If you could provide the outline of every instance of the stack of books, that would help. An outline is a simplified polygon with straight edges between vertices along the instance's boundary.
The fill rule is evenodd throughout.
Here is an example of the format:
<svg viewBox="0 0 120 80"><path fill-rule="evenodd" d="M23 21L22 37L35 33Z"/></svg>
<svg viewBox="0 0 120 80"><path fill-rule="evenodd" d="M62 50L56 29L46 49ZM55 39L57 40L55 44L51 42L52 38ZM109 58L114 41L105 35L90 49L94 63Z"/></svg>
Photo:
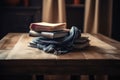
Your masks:
<svg viewBox="0 0 120 80"><path fill-rule="evenodd" d="M29 35L33 37L42 37L40 36L47 38L53 39L54 38L59 38L67 36L69 34L69 30L65 28L66 24L67 23L50 23L44 22L41 22L37 23L32 23L30 24L30 28Z"/></svg>
<svg viewBox="0 0 120 80"><path fill-rule="evenodd" d="M80 37L80 38L75 40L74 43L74 45L73 45L75 49L84 49L86 47L90 46L89 42L91 41L87 38L89 37Z"/></svg>

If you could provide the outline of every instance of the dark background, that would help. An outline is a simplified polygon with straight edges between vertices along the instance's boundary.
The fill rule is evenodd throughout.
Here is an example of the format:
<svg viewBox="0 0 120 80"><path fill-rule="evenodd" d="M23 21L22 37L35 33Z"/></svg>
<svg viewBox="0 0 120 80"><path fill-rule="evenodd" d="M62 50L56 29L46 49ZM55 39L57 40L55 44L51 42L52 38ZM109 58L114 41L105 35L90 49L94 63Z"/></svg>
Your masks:
<svg viewBox="0 0 120 80"><path fill-rule="evenodd" d="M116 40L120 41L120 0L113 0L113 14L112 27L112 38L116 39Z"/></svg>
<svg viewBox="0 0 120 80"><path fill-rule="evenodd" d="M20 1L17 5L13 5L9 4L6 2L8 0L0 0L0 39L6 35L7 33L12 32L29 32L29 26L31 22L39 22L41 21L42 11L42 0L27 0L29 1L28 6L25 6L24 2L22 1L24 0L20 0ZM66 15L67 23L67 28L71 28L72 26L76 26L83 32L84 15L84 8L85 0L79 0L81 1L79 5L74 5L73 2L74 4L73 0L66 0L66 11L67 17ZM119 13L120 7L120 0L113 0L113 5L112 26L112 38L116 40L120 41L120 12Z"/></svg>
<svg viewBox="0 0 120 80"><path fill-rule="evenodd" d="M29 26L31 22L39 22L41 21L42 11L42 0L29 0L29 5L27 6L24 5L24 1L23 0L19 0L21 1L17 4L15 5L8 4L6 1L8 0L0 0L0 39L8 33L11 32L29 32ZM72 26L76 26L83 31L83 27L84 15L84 2L86 1L82 0L80 2L80 4L76 5L75 6L73 0L66 0L66 11L67 17L66 15L67 23L67 28L71 28Z"/></svg>

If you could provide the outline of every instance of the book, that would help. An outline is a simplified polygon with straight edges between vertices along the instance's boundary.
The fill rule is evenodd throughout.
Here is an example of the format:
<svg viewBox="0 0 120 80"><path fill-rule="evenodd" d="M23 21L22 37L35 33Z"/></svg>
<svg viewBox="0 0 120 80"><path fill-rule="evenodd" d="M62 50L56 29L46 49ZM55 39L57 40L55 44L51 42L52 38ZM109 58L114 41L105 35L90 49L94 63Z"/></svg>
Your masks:
<svg viewBox="0 0 120 80"><path fill-rule="evenodd" d="M89 44L90 40L89 41L88 37L80 37L80 38L75 40L74 44L74 48L78 49L82 49L87 47L90 46L90 42Z"/></svg>
<svg viewBox="0 0 120 80"><path fill-rule="evenodd" d="M75 44L83 44L90 41L88 38L89 37L81 37L77 39L76 39L74 43Z"/></svg>
<svg viewBox="0 0 120 80"><path fill-rule="evenodd" d="M69 31L65 30L56 31L46 32L39 32L31 30L29 32L29 36L34 37L38 37L42 36L43 37L52 39L55 38L59 38L67 36L69 33Z"/></svg>
<svg viewBox="0 0 120 80"><path fill-rule="evenodd" d="M76 49L83 49L89 46L90 46L89 42L85 42L84 44L74 44L73 48L74 47Z"/></svg>
<svg viewBox="0 0 120 80"><path fill-rule="evenodd" d="M38 23L31 23L30 25L30 29L36 31L54 31L61 30L65 29L66 23L50 23L44 22L40 22Z"/></svg>

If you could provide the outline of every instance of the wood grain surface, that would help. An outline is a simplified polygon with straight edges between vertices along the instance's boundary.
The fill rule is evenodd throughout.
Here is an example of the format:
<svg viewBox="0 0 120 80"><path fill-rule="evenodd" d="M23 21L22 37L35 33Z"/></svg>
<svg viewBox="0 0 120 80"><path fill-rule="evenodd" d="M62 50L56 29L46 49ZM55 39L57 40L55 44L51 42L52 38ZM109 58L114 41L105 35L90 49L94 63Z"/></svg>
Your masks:
<svg viewBox="0 0 120 80"><path fill-rule="evenodd" d="M31 75L36 74L36 75L45 74L64 74L80 75L80 74L84 75L91 74L100 74L102 75L107 74L111 75L120 74L120 42L118 42L102 35L100 34L91 34L85 33L81 35L89 38L90 42L90 46L87 48L81 50L81 49L74 50L66 54L62 55L57 55L46 53L44 51L34 48L29 47L28 45L29 43L33 38L28 35L28 33L9 33L9 34L5 36L1 41L0 39L0 74L27 74Z"/></svg>
<svg viewBox="0 0 120 80"><path fill-rule="evenodd" d="M4 37L0 42L0 55L1 59L120 59L120 43L111 39L99 34L97 35L93 35L85 33L81 35L83 36L81 37L88 37L90 41L90 45L89 47L82 50L79 49L75 50L72 51L66 54L62 55L57 55L46 53L43 51L39 49L33 48L28 46L29 42L34 38L32 37L31 37L26 33L10 33ZM4 56L7 55L6 57ZM3 56L4 58L1 57ZM107 38L107 40L105 39ZM3 54L4 53L6 54Z"/></svg>

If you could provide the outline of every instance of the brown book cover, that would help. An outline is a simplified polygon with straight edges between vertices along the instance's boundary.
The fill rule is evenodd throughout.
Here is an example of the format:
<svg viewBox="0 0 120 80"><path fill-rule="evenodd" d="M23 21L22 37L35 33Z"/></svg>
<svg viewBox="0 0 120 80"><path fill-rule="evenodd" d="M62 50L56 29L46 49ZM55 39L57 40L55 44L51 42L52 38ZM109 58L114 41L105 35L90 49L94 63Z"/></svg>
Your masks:
<svg viewBox="0 0 120 80"><path fill-rule="evenodd" d="M50 23L44 22L40 22L38 23L31 23L30 25L30 29L36 31L54 31L61 30L65 29L66 23Z"/></svg>

